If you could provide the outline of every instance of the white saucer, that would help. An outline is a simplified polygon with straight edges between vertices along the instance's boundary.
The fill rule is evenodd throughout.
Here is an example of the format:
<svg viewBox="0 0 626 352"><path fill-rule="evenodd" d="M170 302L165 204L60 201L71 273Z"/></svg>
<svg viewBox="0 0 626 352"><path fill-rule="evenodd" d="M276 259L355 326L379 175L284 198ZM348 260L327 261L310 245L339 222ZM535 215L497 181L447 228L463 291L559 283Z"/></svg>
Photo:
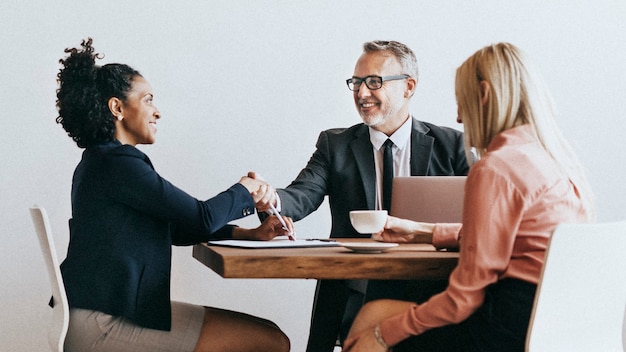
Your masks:
<svg viewBox="0 0 626 352"><path fill-rule="evenodd" d="M358 253L381 253L391 248L398 246L398 243L387 243L357 242L339 242L339 245Z"/></svg>

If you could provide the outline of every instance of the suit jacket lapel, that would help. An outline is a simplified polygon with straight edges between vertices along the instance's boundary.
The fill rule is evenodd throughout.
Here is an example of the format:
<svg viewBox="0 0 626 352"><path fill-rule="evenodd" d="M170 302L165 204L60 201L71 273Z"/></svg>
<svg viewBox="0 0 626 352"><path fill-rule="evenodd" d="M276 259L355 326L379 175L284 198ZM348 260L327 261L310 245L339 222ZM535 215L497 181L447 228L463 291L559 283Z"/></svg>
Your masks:
<svg viewBox="0 0 626 352"><path fill-rule="evenodd" d="M355 135L356 138L351 142L351 148L362 180L368 208L375 209L376 185L376 177L373 150L370 140L367 126L362 125L362 127ZM411 176L423 176L428 175L429 168L434 139L426 134L428 132L428 128L413 118L411 136Z"/></svg>
<svg viewBox="0 0 626 352"><path fill-rule="evenodd" d="M368 127L364 125L356 134L356 138L351 143L351 148L361 177L363 182L364 191L367 202L368 209L375 209L376 182L375 165L374 163L373 148L369 138Z"/></svg>
<svg viewBox="0 0 626 352"><path fill-rule="evenodd" d="M428 128L413 118L411 136L411 158L410 162L411 166L411 176L424 176L428 174L434 140L435 139L425 134L428 132Z"/></svg>

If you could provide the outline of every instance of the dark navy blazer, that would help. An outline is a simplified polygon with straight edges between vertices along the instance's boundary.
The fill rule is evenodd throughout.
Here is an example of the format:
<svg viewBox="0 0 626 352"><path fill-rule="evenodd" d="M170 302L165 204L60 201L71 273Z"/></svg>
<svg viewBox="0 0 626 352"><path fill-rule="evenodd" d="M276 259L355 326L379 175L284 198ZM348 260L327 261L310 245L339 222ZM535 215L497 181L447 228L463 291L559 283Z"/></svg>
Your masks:
<svg viewBox="0 0 626 352"><path fill-rule="evenodd" d="M70 222L70 239L67 257L61 265L61 269L69 301L71 307L95 310L117 316L124 316L140 326L169 331L171 324L170 289L171 245L189 245L215 238L231 238L232 228L228 222L254 213L254 201L244 186L237 184L207 201L198 200L179 189L158 175L147 156L133 146L123 145L116 141L85 149L74 174L71 194L72 206L72 218Z"/></svg>

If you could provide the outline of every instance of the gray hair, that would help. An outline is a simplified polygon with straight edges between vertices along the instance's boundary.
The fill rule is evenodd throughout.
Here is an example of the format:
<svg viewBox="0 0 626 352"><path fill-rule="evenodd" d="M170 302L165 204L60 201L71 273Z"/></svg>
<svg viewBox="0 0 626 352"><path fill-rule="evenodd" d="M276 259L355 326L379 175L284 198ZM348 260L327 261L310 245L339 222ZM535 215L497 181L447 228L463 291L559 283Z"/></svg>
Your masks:
<svg viewBox="0 0 626 352"><path fill-rule="evenodd" d="M393 54L397 58L401 65L404 72L403 73L411 76L417 81L419 80L418 75L419 72L416 58L412 50L404 44L396 41L385 41L377 40L364 43L363 47L364 53L387 51Z"/></svg>

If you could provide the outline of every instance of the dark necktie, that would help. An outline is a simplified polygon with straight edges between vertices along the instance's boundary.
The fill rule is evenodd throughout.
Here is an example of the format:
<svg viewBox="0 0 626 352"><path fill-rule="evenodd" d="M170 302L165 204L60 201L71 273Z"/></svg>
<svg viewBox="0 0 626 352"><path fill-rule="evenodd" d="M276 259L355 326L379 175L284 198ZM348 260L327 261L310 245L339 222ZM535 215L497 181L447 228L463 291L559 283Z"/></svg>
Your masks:
<svg viewBox="0 0 626 352"><path fill-rule="evenodd" d="M383 145L384 148L383 153L383 176L382 180L383 188L383 210L390 210L391 205L391 201L392 185L394 174L393 165L394 165L392 149L394 143L388 138Z"/></svg>

